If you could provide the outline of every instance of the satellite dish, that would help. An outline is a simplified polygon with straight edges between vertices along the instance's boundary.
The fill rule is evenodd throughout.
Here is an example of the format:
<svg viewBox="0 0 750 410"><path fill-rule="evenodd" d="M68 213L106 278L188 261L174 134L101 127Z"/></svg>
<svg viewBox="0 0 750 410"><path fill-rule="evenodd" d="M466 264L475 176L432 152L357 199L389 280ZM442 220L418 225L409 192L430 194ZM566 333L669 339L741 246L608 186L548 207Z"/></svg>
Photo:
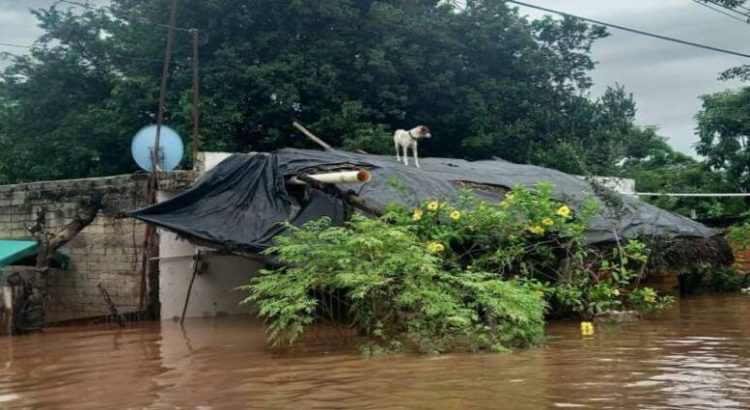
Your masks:
<svg viewBox="0 0 750 410"><path fill-rule="evenodd" d="M181 138L174 130L162 124L160 132L158 170L163 171L170 171L176 168L181 161L184 153L184 146ZM131 146L131 152L135 161L141 169L150 172L154 169L152 160L156 137L157 125L149 125L139 130L133 138Z"/></svg>

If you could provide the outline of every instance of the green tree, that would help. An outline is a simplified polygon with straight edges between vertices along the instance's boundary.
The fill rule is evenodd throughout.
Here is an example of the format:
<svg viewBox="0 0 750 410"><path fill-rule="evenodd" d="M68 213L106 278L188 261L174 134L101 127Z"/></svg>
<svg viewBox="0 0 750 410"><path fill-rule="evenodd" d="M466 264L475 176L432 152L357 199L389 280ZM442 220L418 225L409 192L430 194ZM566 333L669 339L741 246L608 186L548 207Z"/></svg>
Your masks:
<svg viewBox="0 0 750 410"><path fill-rule="evenodd" d="M728 182L739 192L748 192L750 188L750 150L748 146L750 134L750 88L746 87L736 91L726 91L702 97L703 101L702 108L697 117L699 126L698 130L700 139L696 147L698 153L706 157L707 164L713 170L725 171Z"/></svg>
<svg viewBox="0 0 750 410"><path fill-rule="evenodd" d="M646 192L709 193L734 191L734 185L727 180L725 172L720 170L712 170L705 161L699 161L691 157L673 150L665 141L644 151L644 155L639 159L631 159L622 164L618 171L617 175L635 179L639 192ZM692 216L693 210L698 218L717 218L727 216L739 216L745 209L744 201L739 198L674 197L645 197L645 199L662 208L676 212L686 216Z"/></svg>
<svg viewBox="0 0 750 410"><path fill-rule="evenodd" d="M301 120L333 145L391 154L391 130L426 123L435 137L423 146L424 155L458 156L476 159L497 156L516 162L532 162L573 172L608 169L627 154L628 140L642 137L632 126L634 108L631 98L619 87L597 100L588 99L591 44L606 35L605 29L569 19L529 21L502 1L472 0L459 10L440 0L251 0L182 0L176 25L200 29L203 112L201 146L207 150L249 151L310 144L290 127L293 119ZM169 0L114 0L109 8L84 8L65 2L35 13L45 33L28 56L14 58L0 76L0 182L99 175L134 171L134 165L127 154L130 138L142 126L154 122ZM177 30L167 107L167 123L187 137L190 129L190 45L187 31Z"/></svg>

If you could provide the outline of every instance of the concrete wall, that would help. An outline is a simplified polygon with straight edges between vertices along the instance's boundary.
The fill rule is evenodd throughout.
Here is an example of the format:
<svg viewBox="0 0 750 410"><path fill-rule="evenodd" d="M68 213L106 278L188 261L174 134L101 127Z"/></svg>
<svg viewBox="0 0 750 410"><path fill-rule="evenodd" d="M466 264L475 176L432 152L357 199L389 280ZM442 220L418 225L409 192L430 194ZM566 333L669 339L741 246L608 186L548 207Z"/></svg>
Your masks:
<svg viewBox="0 0 750 410"><path fill-rule="evenodd" d="M109 311L98 289L100 283L106 288L121 313L135 312L139 307L141 281L142 245L145 225L133 219L114 218L118 213L143 206L147 197L148 175L140 174L87 179L52 181L0 186L0 239L33 239L24 226L33 226L39 212L44 214L48 231L53 232L68 223L78 212L81 199L96 191L105 193L105 208L90 225L61 250L72 259L68 271L54 271L49 279L48 323L108 315ZM247 283L251 274L260 268L258 264L237 256L203 255L202 259L208 268L195 279L187 317L197 317L248 313L252 308L238 305L244 294L233 289ZM192 256L199 248L179 239L170 232L159 230L159 253L161 314L163 319L168 320L181 315L187 289L192 273ZM192 171L162 174L160 200L171 197L185 188L194 180ZM202 153L198 160L204 169L209 169L228 157L231 153ZM30 272L30 268L14 266L3 269L3 276L13 272Z"/></svg>
<svg viewBox="0 0 750 410"><path fill-rule="evenodd" d="M201 174L211 169L230 156L234 153L220 152L205 152L203 153L199 153L199 159L198 161L201 165L198 171Z"/></svg>
<svg viewBox="0 0 750 410"><path fill-rule="evenodd" d="M139 270L142 256L141 246L145 225L132 219L115 219L117 213L144 205L147 191L148 175L124 175L101 178L39 182L23 184L0 186L0 239L30 239L31 235L23 226L34 226L38 212L44 215L48 232L54 232L69 222L78 212L81 199L97 191L105 194L105 207L90 226L86 228L61 251L71 257L71 265L66 272L55 271L51 273L49 282L50 286L47 320L53 322L107 315L108 309L97 286L102 283L122 312L132 312L138 309L140 282ZM173 173L165 175L161 185L174 187L188 183L193 173ZM3 273L29 270L22 267L6 267Z"/></svg>
<svg viewBox="0 0 750 410"><path fill-rule="evenodd" d="M201 268L194 282L186 314L187 318L251 313L251 306L239 304L245 293L234 290L239 286L247 284L252 274L260 268L259 264L237 256L212 254L209 249L196 246L167 231L159 230L159 255L161 317L164 321L181 317L189 285L194 269L194 255L199 252L199 264ZM166 192L159 192L159 200L163 201L174 195Z"/></svg>
<svg viewBox="0 0 750 410"><path fill-rule="evenodd" d="M627 195L635 195L636 189L636 183L635 179L601 176L596 176L592 178L603 186L613 190L616 192ZM585 179L586 177L580 176L581 179Z"/></svg>
<svg viewBox="0 0 750 410"><path fill-rule="evenodd" d="M248 314L253 310L251 306L238 304L246 294L235 290L236 287L247 284L253 273L259 269L261 265L237 256L210 254L203 253L200 259L206 263L206 269L195 279L186 313L187 318L223 315ZM179 239L175 234L160 230L159 246L160 250L160 288L161 316L163 320L175 319L181 316L189 284L193 270L193 255L197 252L210 252L209 250L195 246L186 241ZM198 163L202 164L201 172L206 172L232 154L228 153L209 153L199 153ZM159 193L159 200L168 199L177 193L163 191Z"/></svg>
<svg viewBox="0 0 750 410"><path fill-rule="evenodd" d="M251 314L252 306L239 304L246 294L235 290L239 286L247 284L252 274L260 268L259 264L237 256L209 254L201 254L200 259L201 270L194 282L186 314L187 318L243 314ZM160 240L160 288L161 316L163 320L177 319L181 316L189 284L193 270L193 255L197 248L187 242L181 241L172 233L162 233Z"/></svg>

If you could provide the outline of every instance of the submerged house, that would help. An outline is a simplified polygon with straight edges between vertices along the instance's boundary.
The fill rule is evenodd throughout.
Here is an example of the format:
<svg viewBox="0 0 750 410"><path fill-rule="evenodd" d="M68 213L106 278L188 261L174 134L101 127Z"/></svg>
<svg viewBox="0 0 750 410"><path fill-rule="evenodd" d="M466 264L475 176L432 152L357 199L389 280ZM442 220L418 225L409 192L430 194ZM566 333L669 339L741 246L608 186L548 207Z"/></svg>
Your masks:
<svg viewBox="0 0 750 410"><path fill-rule="evenodd" d="M723 265L731 262L733 255L717 230L645 203L635 197L606 190L598 183L546 168L497 160L476 161L442 158L423 158L421 169L397 163L393 157L334 151L285 149L270 153L252 154L201 153L197 182L193 171L164 173L158 194L159 203L144 207L148 176L140 174L78 180L31 183L0 187L0 239L30 239L26 228L43 213L48 227L62 226L75 214L76 198L96 190L107 194L105 210L61 251L71 258L66 270L57 270L51 275L49 323L107 316L111 312L99 286L105 288L121 314L136 313L144 308L144 292L157 292L162 320L182 316L189 288L191 296L185 312L186 317L248 313L251 307L238 305L244 295L233 289L248 282L251 273L261 268L266 260L258 254L272 244L274 236L284 233L280 221L297 225L326 215L339 224L352 212L351 200L356 200L376 212L392 202L411 206L428 199L457 200L462 189L470 189L485 200L498 201L515 185L530 187L543 180L555 184L554 198L575 207L591 196L600 202L600 212L590 222L585 238L593 246L604 246L613 240L615 231L620 238L640 237L653 239L652 269L686 273L699 264ZM317 189L299 181L300 175L362 169L370 171L373 180L363 184L338 185L335 189ZM143 261L142 240L146 223L158 227L158 255ZM158 271L158 284L146 283L142 269L145 263ZM0 268L3 285L9 273L20 270L15 267Z"/></svg>
<svg viewBox="0 0 750 410"><path fill-rule="evenodd" d="M457 201L462 189L471 189L483 200L498 201L514 186L532 187L542 181L554 184L554 198L575 208L591 197L599 202L599 213L590 220L585 236L590 246L604 246L618 238L644 238L656 251L650 265L652 271L688 272L698 265L724 265L732 262L732 252L717 231L690 219L664 210L641 201L636 197L615 192L596 182L542 167L512 163L500 160L472 161L443 158L424 158L421 169L400 164L391 157L344 152L283 149L275 152L259 154L235 154L218 163L189 189L165 201L130 213L132 217L171 232L193 244L220 252L243 256L255 261L265 261L259 253L271 245L274 237L284 233L283 221L298 225L324 216L336 223L342 223L352 209L347 202L353 197L376 212L389 204L416 205L428 199ZM300 175L367 169L372 175L372 181L352 186L341 185L335 190L316 189L299 181ZM237 284L247 283L247 274ZM256 266L247 266L246 272Z"/></svg>

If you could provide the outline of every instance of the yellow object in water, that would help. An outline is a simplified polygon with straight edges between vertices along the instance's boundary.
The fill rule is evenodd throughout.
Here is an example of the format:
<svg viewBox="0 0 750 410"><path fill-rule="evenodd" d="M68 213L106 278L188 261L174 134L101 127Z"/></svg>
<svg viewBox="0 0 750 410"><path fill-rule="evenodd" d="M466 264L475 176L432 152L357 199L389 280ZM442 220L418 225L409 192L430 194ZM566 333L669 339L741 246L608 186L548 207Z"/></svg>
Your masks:
<svg viewBox="0 0 750 410"><path fill-rule="evenodd" d="M585 336L592 336L594 333L594 327L592 323L587 321L583 321L585 322L581 322L580 326L582 335Z"/></svg>

